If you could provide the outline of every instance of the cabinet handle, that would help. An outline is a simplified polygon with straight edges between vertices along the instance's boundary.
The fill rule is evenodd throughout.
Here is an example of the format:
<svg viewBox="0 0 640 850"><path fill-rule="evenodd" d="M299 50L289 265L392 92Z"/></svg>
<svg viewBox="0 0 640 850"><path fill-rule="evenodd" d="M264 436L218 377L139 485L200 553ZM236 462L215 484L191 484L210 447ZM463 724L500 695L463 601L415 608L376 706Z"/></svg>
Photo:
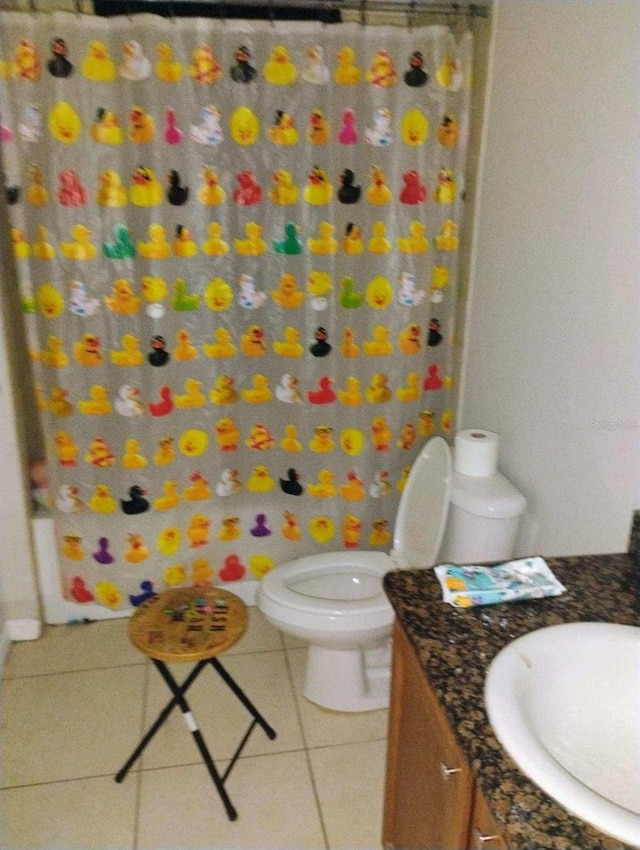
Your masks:
<svg viewBox="0 0 640 850"><path fill-rule="evenodd" d="M486 842L490 842L499 838L498 834L490 835L483 835L478 831L476 831L475 838L475 846L477 850L481 850L484 846Z"/></svg>
<svg viewBox="0 0 640 850"><path fill-rule="evenodd" d="M440 766L442 778L446 781L451 775L461 772L461 768L454 768L448 767L443 763L441 762Z"/></svg>

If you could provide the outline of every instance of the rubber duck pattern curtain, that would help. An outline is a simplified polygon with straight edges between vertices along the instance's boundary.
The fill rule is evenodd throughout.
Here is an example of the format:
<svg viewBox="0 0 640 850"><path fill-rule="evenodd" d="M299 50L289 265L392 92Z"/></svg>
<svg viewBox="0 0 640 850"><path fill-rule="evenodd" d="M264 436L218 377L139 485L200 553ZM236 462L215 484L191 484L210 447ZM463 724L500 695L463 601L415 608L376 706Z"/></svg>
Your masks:
<svg viewBox="0 0 640 850"><path fill-rule="evenodd" d="M454 415L451 373L472 53L471 35L456 39L446 26L412 28L209 20L170 20L150 15L106 19L63 13L7 13L2 14L1 127L13 250L19 274L38 399L46 432L61 579L65 598L124 610L165 586L254 580L281 561L332 548L390 549L398 499L411 464L427 437L451 431Z"/></svg>

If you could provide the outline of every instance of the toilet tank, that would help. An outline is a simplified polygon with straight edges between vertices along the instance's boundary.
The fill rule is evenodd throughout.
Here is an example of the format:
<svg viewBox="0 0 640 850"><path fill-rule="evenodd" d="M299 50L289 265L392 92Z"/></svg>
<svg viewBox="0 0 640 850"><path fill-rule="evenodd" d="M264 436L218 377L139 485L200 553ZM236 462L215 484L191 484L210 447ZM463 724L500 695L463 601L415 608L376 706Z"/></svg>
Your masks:
<svg viewBox="0 0 640 850"><path fill-rule="evenodd" d="M490 477L482 478L463 475L453 471L450 504L447 523L438 563L470 563L507 561L513 557L516 538L521 517L526 507L526 498L499 471Z"/></svg>

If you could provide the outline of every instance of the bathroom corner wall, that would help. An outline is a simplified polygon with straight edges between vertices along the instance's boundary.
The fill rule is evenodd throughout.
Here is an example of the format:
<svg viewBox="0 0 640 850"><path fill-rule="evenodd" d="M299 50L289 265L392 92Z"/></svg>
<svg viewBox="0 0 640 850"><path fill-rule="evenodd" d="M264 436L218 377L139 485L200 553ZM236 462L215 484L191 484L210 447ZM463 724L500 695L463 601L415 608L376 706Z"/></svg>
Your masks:
<svg viewBox="0 0 640 850"><path fill-rule="evenodd" d="M638 372L638 205L637 156L639 137L638 95L638 4L632 0L501 0L494 9L494 34L475 243L459 427L485 427L501 434L501 468L529 499L517 554L563 555L626 551L630 517L639 499L640 411Z"/></svg>

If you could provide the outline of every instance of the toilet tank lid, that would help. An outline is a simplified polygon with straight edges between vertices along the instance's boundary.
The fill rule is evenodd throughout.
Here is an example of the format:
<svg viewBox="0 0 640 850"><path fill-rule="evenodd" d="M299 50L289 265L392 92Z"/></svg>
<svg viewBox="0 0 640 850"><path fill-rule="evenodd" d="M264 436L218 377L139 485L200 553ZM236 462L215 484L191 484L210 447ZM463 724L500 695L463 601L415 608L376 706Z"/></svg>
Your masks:
<svg viewBox="0 0 640 850"><path fill-rule="evenodd" d="M454 471L452 475L451 497L451 504L473 515L488 518L509 518L519 516L523 513L526 507L526 500L523 494L500 472L496 472L493 476L482 478L466 476Z"/></svg>

